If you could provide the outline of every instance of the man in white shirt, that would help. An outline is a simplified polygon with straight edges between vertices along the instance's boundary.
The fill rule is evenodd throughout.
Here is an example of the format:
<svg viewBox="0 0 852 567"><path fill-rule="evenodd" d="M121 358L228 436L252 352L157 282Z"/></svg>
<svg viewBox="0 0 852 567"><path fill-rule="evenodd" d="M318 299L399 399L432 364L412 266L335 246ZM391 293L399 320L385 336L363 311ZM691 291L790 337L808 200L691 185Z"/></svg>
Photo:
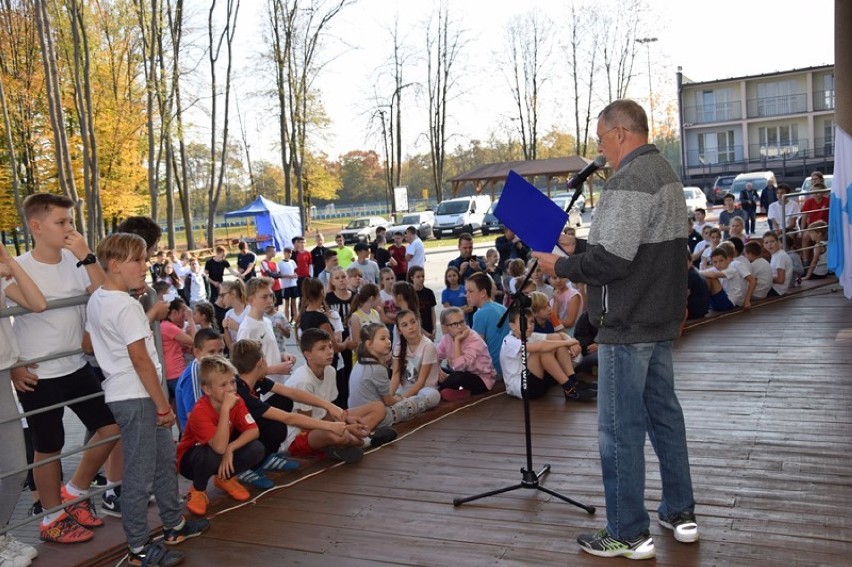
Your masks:
<svg viewBox="0 0 852 567"><path fill-rule="evenodd" d="M416 266L425 268L425 249L423 244L417 233L416 227L411 226L406 229L405 234L405 238L407 243L406 250L406 259L409 269Z"/></svg>

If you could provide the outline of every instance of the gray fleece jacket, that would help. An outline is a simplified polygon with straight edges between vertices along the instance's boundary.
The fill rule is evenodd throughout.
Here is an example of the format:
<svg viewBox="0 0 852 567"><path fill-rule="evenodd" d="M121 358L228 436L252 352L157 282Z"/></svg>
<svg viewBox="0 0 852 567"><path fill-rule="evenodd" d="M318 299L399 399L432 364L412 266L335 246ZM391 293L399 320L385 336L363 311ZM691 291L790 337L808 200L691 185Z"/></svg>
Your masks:
<svg viewBox="0 0 852 567"><path fill-rule="evenodd" d="M557 260L555 271L558 275L587 285L588 312L591 322L598 327L597 343L622 344L665 341L676 338L680 324L685 314L687 294L687 213L681 180L655 147L649 144L636 149L625 157L616 173L606 182L596 209L586 252Z"/></svg>

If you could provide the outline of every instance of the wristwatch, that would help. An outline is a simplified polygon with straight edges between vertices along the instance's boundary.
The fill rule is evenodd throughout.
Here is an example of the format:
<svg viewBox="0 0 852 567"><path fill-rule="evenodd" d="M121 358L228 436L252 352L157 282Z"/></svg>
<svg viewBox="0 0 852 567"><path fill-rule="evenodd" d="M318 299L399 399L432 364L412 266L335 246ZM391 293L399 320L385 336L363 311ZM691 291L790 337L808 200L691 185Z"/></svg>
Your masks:
<svg viewBox="0 0 852 567"><path fill-rule="evenodd" d="M85 258L77 262L76 267L80 268L79 267L88 265L93 264L97 262L97 258L94 253L89 253Z"/></svg>

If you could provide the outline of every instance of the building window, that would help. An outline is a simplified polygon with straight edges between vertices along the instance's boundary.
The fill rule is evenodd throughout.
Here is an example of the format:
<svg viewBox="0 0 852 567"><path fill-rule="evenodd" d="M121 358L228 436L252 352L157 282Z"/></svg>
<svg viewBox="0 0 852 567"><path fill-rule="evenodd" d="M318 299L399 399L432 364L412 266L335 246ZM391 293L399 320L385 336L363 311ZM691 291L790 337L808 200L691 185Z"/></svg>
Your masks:
<svg viewBox="0 0 852 567"><path fill-rule="evenodd" d="M783 156L790 157L796 155L799 151L798 124L794 124L768 127L760 127L758 130L761 157L772 158L778 158Z"/></svg>
<svg viewBox="0 0 852 567"><path fill-rule="evenodd" d="M717 132L717 145L718 163L727 163L735 161L734 138L734 130L729 130L727 131Z"/></svg>

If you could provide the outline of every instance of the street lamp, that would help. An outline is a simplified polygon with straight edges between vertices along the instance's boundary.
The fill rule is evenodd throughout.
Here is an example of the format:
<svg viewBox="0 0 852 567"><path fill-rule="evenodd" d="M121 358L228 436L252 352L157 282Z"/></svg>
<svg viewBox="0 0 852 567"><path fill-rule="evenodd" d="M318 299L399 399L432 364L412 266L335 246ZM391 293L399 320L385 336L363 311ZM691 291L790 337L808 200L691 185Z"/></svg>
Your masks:
<svg viewBox="0 0 852 567"><path fill-rule="evenodd" d="M646 49L648 64L649 97L650 116L651 128L651 133L650 138L653 143L655 127L654 124L653 95L651 71L650 48L650 44L659 40L655 37L647 37L645 38L637 38L634 42L645 45Z"/></svg>

